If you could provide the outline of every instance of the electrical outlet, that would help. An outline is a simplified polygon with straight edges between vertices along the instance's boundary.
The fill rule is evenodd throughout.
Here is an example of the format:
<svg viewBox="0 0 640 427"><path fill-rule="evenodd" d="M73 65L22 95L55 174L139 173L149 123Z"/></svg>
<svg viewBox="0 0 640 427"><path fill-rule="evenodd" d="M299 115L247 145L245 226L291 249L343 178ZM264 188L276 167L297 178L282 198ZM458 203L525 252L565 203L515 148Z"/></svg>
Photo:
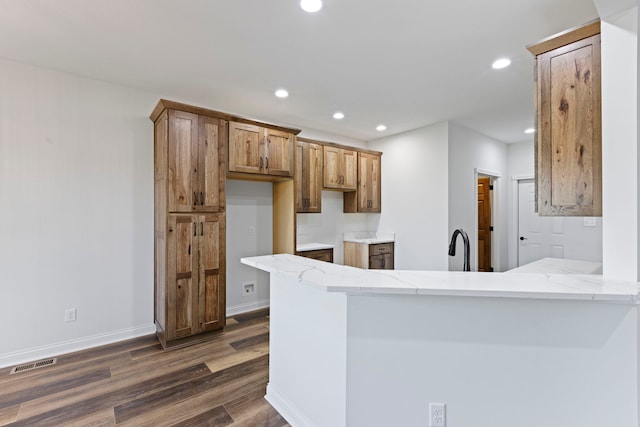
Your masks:
<svg viewBox="0 0 640 427"><path fill-rule="evenodd" d="M584 227L595 227L597 226L596 219L595 217L584 217L583 222Z"/></svg>
<svg viewBox="0 0 640 427"><path fill-rule="evenodd" d="M446 420L445 403L429 403L429 427L446 427Z"/></svg>
<svg viewBox="0 0 640 427"><path fill-rule="evenodd" d="M248 233L251 237L252 236L256 235L256 229L254 225L249 225L248 229Z"/></svg>
<svg viewBox="0 0 640 427"><path fill-rule="evenodd" d="M65 322L73 322L77 320L77 310L76 308L72 308L70 309L66 309L65 312Z"/></svg>
<svg viewBox="0 0 640 427"><path fill-rule="evenodd" d="M246 282L242 284L243 288L243 296L254 294L256 290L256 283L254 282Z"/></svg>

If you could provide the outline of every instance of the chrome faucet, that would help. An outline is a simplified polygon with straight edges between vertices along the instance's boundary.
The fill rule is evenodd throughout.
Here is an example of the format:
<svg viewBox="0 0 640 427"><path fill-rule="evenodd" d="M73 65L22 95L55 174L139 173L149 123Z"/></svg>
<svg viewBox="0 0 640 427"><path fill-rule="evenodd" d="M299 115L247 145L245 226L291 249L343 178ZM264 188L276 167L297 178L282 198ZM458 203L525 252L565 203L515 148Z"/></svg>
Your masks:
<svg viewBox="0 0 640 427"><path fill-rule="evenodd" d="M449 247L449 251L448 252L449 256L455 256L456 242L458 235L462 235L464 246L464 260L463 271L470 271L470 250L469 239L467 234L462 228L456 229L453 233Z"/></svg>

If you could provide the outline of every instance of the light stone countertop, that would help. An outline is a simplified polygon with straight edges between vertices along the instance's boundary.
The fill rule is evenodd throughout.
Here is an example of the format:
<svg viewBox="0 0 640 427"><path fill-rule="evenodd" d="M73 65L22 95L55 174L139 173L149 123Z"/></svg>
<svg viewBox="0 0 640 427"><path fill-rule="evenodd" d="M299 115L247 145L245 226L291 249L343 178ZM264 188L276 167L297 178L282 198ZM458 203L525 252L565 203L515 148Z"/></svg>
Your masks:
<svg viewBox="0 0 640 427"><path fill-rule="evenodd" d="M385 232L345 232L342 239L346 242L349 242L365 244L369 244L390 243L395 241L395 233Z"/></svg>
<svg viewBox="0 0 640 427"><path fill-rule="evenodd" d="M587 300L636 304L639 299L639 283L605 279L601 275L585 274L557 274L525 273L517 274L470 272L379 270L367 270L323 262L287 254L279 254L244 258L240 259L242 263L271 273L281 274L328 292L343 292L351 294L391 294L490 297L577 300Z"/></svg>
<svg viewBox="0 0 640 427"><path fill-rule="evenodd" d="M333 249L335 245L320 243L306 243L302 244L298 244L296 247L296 251L299 252L318 250L329 249Z"/></svg>
<svg viewBox="0 0 640 427"><path fill-rule="evenodd" d="M567 274L602 274L602 263L558 258L544 258L528 264L507 271L507 273L544 273Z"/></svg>

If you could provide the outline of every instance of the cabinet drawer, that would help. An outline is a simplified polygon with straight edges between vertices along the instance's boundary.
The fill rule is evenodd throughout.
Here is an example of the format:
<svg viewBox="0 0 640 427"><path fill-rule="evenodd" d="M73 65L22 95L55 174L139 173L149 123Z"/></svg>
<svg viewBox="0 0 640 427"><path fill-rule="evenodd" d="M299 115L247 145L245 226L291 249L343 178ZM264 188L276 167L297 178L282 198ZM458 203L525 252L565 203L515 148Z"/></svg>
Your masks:
<svg viewBox="0 0 640 427"><path fill-rule="evenodd" d="M388 269L390 270L394 269L394 259L393 254L389 254L373 255L369 257L369 269Z"/></svg>
<svg viewBox="0 0 640 427"><path fill-rule="evenodd" d="M372 256L384 254L393 254L394 250L394 243L383 243L381 244L373 244L369 245L369 255Z"/></svg>
<svg viewBox="0 0 640 427"><path fill-rule="evenodd" d="M322 249L320 250L314 250L308 251L296 252L296 255L309 258L327 262L333 263L333 249Z"/></svg>

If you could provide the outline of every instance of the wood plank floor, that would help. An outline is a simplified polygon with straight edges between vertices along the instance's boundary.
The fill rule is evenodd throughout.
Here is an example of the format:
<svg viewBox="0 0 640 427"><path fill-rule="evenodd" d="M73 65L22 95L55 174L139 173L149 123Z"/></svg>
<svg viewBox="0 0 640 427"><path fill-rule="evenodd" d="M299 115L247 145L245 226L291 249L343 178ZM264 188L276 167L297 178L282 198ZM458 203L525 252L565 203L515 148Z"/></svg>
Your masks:
<svg viewBox="0 0 640 427"><path fill-rule="evenodd" d="M224 334L207 342L169 351L163 351L155 336L147 336L75 353L59 356L56 365L16 374L9 375L10 368L0 369L0 426L262 426L275 427L288 426L287 422L272 408L264 398L268 376L269 336L268 310L230 317Z"/></svg>

